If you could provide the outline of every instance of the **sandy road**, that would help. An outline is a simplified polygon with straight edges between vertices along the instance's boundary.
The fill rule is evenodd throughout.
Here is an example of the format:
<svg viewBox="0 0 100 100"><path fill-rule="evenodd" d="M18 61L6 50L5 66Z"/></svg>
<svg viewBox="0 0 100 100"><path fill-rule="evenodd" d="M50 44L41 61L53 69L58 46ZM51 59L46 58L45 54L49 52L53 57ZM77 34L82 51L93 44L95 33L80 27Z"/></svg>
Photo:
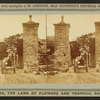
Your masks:
<svg viewBox="0 0 100 100"><path fill-rule="evenodd" d="M0 84L27 84L42 83L100 83L100 72L91 72L91 71L87 73L72 73L74 72L68 73L61 73L53 75L48 76L48 80L46 76L40 75L36 75L33 73L24 73L23 70L17 70L17 73L16 74L12 73L6 74L1 74L0 72Z"/></svg>
<svg viewBox="0 0 100 100"><path fill-rule="evenodd" d="M53 83L51 82L56 83L100 83L100 73L61 73L61 74L53 76L50 76L50 77L48 81L48 83Z"/></svg>
<svg viewBox="0 0 100 100"><path fill-rule="evenodd" d="M17 70L15 74L11 71L10 71L6 74L2 74L0 71L0 84L27 84L40 83L46 83L46 78L40 75L36 75L33 73L24 73L23 70Z"/></svg>
<svg viewBox="0 0 100 100"><path fill-rule="evenodd" d="M23 84L27 83L25 84L30 83L30 84L33 83L39 83L37 81L32 78L34 77L28 77L23 74L3 74L1 75L0 76L0 84Z"/></svg>

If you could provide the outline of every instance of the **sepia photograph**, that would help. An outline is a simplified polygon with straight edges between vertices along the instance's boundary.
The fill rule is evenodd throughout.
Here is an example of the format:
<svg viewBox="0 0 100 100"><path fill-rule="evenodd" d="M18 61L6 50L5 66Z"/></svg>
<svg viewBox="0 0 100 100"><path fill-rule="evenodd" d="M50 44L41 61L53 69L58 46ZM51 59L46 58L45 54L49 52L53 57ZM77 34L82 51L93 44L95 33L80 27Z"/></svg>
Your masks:
<svg viewBox="0 0 100 100"><path fill-rule="evenodd" d="M0 15L0 69L0 84L24 84L45 83L58 83L56 84L65 83L63 84L72 83L72 84L79 83L77 84L84 83L100 83L100 15L98 14L73 14L51 15L47 14L49 15Z"/></svg>

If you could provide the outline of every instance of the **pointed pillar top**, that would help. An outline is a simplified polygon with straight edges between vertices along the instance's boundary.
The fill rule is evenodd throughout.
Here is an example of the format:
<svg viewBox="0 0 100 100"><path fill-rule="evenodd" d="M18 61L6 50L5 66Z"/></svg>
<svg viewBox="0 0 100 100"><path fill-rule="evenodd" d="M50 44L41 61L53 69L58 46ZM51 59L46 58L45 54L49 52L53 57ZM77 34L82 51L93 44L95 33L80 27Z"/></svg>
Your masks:
<svg viewBox="0 0 100 100"><path fill-rule="evenodd" d="M70 24L69 23L65 23L64 20L64 16L62 14L61 19L62 20L58 23L53 25L56 26L66 26L70 27Z"/></svg>
<svg viewBox="0 0 100 100"><path fill-rule="evenodd" d="M32 21L32 15L29 15L29 20Z"/></svg>
<svg viewBox="0 0 100 100"><path fill-rule="evenodd" d="M39 23L33 22L32 19L32 15L29 15L29 21L25 23L23 23L23 27L32 28L35 26L39 26Z"/></svg>
<svg viewBox="0 0 100 100"><path fill-rule="evenodd" d="M61 18L61 22L64 22L64 16L62 14Z"/></svg>

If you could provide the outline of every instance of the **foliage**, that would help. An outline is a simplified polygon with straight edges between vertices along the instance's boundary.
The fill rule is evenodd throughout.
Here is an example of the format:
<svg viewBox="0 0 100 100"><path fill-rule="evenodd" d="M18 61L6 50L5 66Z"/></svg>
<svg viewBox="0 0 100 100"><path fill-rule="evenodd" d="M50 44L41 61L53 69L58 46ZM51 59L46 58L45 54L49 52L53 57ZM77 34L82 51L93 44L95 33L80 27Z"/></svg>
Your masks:
<svg viewBox="0 0 100 100"><path fill-rule="evenodd" d="M3 42L0 42L0 60L1 60L5 57L7 57L9 52L12 51L13 51L18 54L20 56L24 55L23 54L23 39L20 37L22 37L21 34L15 34L17 35L10 36L7 38L5 38ZM16 51L14 51L14 50L15 50Z"/></svg>
<svg viewBox="0 0 100 100"><path fill-rule="evenodd" d="M75 41L71 41L73 42L70 42L71 50L71 58L74 59L78 56L80 55L79 48L79 44L80 46L79 42Z"/></svg>
<svg viewBox="0 0 100 100"><path fill-rule="evenodd" d="M88 52L93 55L95 54L95 33L88 33L90 34L86 34L79 37L74 41L72 41L70 42L71 48L71 55L72 59L74 59L78 56L80 56L80 55L83 50Z"/></svg>
<svg viewBox="0 0 100 100"><path fill-rule="evenodd" d="M0 42L0 60L1 60L5 57L7 56L7 52L6 51L7 47L6 43L2 42Z"/></svg>
<svg viewBox="0 0 100 100"><path fill-rule="evenodd" d="M14 52L18 54L20 56L24 55L23 54L23 42L22 35L20 34L15 34L17 35L10 36L4 40L4 41L8 47L7 49L11 49L10 50L14 48L16 50Z"/></svg>

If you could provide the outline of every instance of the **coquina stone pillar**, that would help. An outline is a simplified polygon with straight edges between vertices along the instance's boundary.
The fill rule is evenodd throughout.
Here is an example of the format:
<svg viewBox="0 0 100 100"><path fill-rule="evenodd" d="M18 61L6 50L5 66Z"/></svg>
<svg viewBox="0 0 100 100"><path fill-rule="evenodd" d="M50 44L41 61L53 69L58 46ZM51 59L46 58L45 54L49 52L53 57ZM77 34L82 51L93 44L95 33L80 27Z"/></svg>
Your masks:
<svg viewBox="0 0 100 100"><path fill-rule="evenodd" d="M29 15L30 20L27 22L22 24L23 26L23 60L24 68L25 72L30 71L28 70L36 69L36 68L38 65L38 29L39 23L33 22L32 19L32 15Z"/></svg>
<svg viewBox="0 0 100 100"><path fill-rule="evenodd" d="M70 51L69 38L69 34L70 24L66 24L64 21L64 16L61 17L61 22L57 24L54 24L55 31L54 42L54 52L55 58L57 63L59 63L59 65L64 65L65 64L66 66L66 63L69 67L71 64L71 55Z"/></svg>
<svg viewBox="0 0 100 100"><path fill-rule="evenodd" d="M100 22L95 22L95 53L96 67L99 72L100 70Z"/></svg>

